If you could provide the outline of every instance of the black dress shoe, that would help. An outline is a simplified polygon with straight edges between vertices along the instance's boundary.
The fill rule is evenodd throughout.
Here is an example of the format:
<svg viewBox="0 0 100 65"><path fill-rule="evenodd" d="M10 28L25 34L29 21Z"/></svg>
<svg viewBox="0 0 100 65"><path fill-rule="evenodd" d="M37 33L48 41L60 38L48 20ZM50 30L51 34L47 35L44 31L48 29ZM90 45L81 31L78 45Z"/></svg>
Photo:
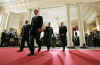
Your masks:
<svg viewBox="0 0 100 65"><path fill-rule="evenodd" d="M47 49L47 53L48 52L51 50Z"/></svg>
<svg viewBox="0 0 100 65"><path fill-rule="evenodd" d="M17 52L24 52L22 50L18 50Z"/></svg>
<svg viewBox="0 0 100 65"><path fill-rule="evenodd" d="M29 54L27 55L29 56L33 56L35 54L31 53Z"/></svg>
<svg viewBox="0 0 100 65"><path fill-rule="evenodd" d="M61 50L64 52L65 52L65 50Z"/></svg>

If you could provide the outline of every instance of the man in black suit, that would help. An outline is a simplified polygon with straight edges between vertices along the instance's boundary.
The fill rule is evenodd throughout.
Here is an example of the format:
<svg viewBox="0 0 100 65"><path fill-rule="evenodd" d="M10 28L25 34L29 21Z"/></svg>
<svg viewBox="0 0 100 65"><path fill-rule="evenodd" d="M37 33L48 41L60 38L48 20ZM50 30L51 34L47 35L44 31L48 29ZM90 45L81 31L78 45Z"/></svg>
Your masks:
<svg viewBox="0 0 100 65"><path fill-rule="evenodd" d="M30 35L31 25L27 23L29 22L27 21L25 21L25 25L22 27L22 31L21 34L22 38L20 47L20 51L19 49L18 52L22 52L24 48L25 44L25 40L26 41L28 46L31 53L29 54L33 54L34 52L33 53L33 48L31 44L30 43Z"/></svg>
<svg viewBox="0 0 100 65"><path fill-rule="evenodd" d="M75 46L79 46L79 37L76 31L75 33L74 40L74 44Z"/></svg>
<svg viewBox="0 0 100 65"><path fill-rule="evenodd" d="M48 52L49 51L51 44L53 32L53 30L51 26L51 23L48 23L48 25L45 30L45 43L47 47Z"/></svg>
<svg viewBox="0 0 100 65"><path fill-rule="evenodd" d="M63 48L63 51L65 51L65 47L67 44L67 39L66 35L67 31L67 27L63 25L65 24L62 22L61 21L61 25L59 29L60 38L62 43L61 44Z"/></svg>
<svg viewBox="0 0 100 65"><path fill-rule="evenodd" d="M6 31L7 30L4 30L1 35L1 45L0 45L2 48L3 44L4 44L8 46L8 43L6 42L7 40L7 35L8 35Z"/></svg>
<svg viewBox="0 0 100 65"><path fill-rule="evenodd" d="M36 43L38 44L38 52L40 52L41 48L40 38L40 34L42 30L43 20L42 16L38 16L39 11L36 9L34 11L35 16L33 18L32 16L31 27L31 32L30 36L31 34L30 38L30 42L33 47L32 53L33 52L32 54L29 54L29 56L34 55L34 39L36 39Z"/></svg>

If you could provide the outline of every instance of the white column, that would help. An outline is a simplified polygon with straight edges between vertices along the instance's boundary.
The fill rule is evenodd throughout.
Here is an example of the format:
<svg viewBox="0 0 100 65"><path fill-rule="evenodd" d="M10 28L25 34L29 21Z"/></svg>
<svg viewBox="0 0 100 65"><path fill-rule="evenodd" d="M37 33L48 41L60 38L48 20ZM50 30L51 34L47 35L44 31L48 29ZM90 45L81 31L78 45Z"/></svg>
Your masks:
<svg viewBox="0 0 100 65"><path fill-rule="evenodd" d="M97 31L100 31L100 12L99 7L96 7L96 11L95 9L96 13L96 23Z"/></svg>
<svg viewBox="0 0 100 65"><path fill-rule="evenodd" d="M28 12L28 19L26 19L30 22L28 23L31 23L32 13L32 9L29 9Z"/></svg>
<svg viewBox="0 0 100 65"><path fill-rule="evenodd" d="M96 17L96 21L97 31L100 31L100 15L97 15Z"/></svg>
<svg viewBox="0 0 100 65"><path fill-rule="evenodd" d="M66 21L67 25L67 46L69 47L73 47L72 36L72 27L70 19L70 7L68 6L66 6L67 8L66 7L67 11L66 9L67 15L67 23Z"/></svg>
<svg viewBox="0 0 100 65"><path fill-rule="evenodd" d="M19 23L17 31L19 35L21 33L22 25L23 27L23 22L25 22L25 20L23 19L25 19L24 15L21 15L20 19L21 18Z"/></svg>
<svg viewBox="0 0 100 65"><path fill-rule="evenodd" d="M7 29L9 21L8 23L8 21L10 16L10 12L9 14L8 12L6 20L5 27L4 29Z"/></svg>
<svg viewBox="0 0 100 65"><path fill-rule="evenodd" d="M84 32L87 32L88 27L87 29L88 26L87 21L84 20Z"/></svg>
<svg viewBox="0 0 100 65"><path fill-rule="evenodd" d="M79 29L79 33L80 37L79 35L80 43L80 47L84 47L83 46L85 43L85 37L84 26L84 22L81 17L81 14L80 7L79 5L77 11L78 17L79 23L78 21L79 25L78 23L79 27L78 25Z"/></svg>

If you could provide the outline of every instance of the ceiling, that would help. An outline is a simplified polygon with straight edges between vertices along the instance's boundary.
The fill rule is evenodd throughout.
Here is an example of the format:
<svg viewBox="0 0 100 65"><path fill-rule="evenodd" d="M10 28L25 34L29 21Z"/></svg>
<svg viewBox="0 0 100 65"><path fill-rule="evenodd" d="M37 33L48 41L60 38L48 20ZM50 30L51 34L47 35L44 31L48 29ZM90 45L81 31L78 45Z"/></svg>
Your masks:
<svg viewBox="0 0 100 65"><path fill-rule="evenodd" d="M3 9L8 12L14 12L18 13L22 12L26 12L30 9L39 8L43 8L41 9L46 8L52 8L59 7L67 5L68 7L70 4L71 8L71 11L70 9L71 15L72 17L70 18L74 19L71 21L77 21L77 16L76 18L77 14L77 7L75 6L80 5L81 7L81 12L83 19L89 21L86 23L91 23L91 20L94 19L95 15L96 16L95 10L94 12L95 8L98 9L99 9L100 12L99 6L100 8L100 0L0 0L0 10Z"/></svg>
<svg viewBox="0 0 100 65"><path fill-rule="evenodd" d="M2 6L8 11L15 11L16 12L21 11L19 12L23 11L21 12L28 10L26 9L35 8L48 8L53 7L62 6L70 4L78 4L76 3L86 4L90 3L99 2L100 0L0 0L0 6Z"/></svg>

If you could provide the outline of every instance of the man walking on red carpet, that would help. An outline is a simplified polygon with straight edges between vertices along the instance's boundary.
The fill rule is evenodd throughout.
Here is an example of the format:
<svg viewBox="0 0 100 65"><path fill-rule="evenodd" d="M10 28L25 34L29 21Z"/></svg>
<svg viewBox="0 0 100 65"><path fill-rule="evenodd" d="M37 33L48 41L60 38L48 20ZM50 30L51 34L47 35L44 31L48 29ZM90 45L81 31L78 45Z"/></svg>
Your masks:
<svg viewBox="0 0 100 65"><path fill-rule="evenodd" d="M67 27L63 25L65 24L62 22L61 21L61 26L59 27L59 31L61 42L62 48L63 46L63 51L65 51L65 46L67 46L67 39L66 35L67 33Z"/></svg>
<svg viewBox="0 0 100 65"><path fill-rule="evenodd" d="M51 46L52 41L53 29L51 26L51 23L49 21L48 25L45 30L45 43L47 47L47 51L49 51Z"/></svg>
<svg viewBox="0 0 100 65"><path fill-rule="evenodd" d="M37 15L39 14L39 12L36 8L34 11L35 16L33 18L32 16L31 27L30 39L30 43L33 48L30 50L33 52L28 55L30 56L34 55L34 39L36 39L36 43L38 44L38 52L40 52L41 48L40 38L40 34L42 30L43 20L42 16Z"/></svg>
<svg viewBox="0 0 100 65"><path fill-rule="evenodd" d="M29 22L27 21L25 21L25 25L22 27L22 31L21 34L22 38L20 47L20 51L19 49L18 52L22 52L24 50L25 42L26 41L30 51L31 51L31 55L33 53L32 50L33 48L31 44L30 43L29 36L30 38L30 33L31 25L27 23Z"/></svg>

